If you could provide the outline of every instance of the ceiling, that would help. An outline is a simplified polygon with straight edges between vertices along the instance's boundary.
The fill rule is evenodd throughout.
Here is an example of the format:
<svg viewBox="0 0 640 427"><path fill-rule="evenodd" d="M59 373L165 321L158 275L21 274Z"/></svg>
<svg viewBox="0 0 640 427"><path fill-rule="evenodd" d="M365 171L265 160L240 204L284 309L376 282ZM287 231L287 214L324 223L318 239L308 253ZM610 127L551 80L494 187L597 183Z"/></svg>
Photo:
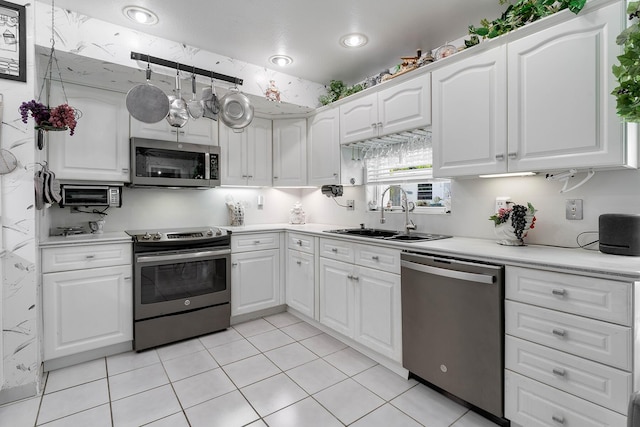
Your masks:
<svg viewBox="0 0 640 427"><path fill-rule="evenodd" d="M294 63L278 71L325 85L332 79L341 80L350 85L398 64L401 56L414 56L417 50L428 51L466 35L469 25L477 25L482 18L495 19L507 8L496 0L357 0L239 0L233 1L211 0L183 0L179 1L125 0L93 1L81 0L55 0L56 6L115 24L226 56L263 67L275 69L275 65L268 62L269 57L276 54L292 56ZM153 26L146 26L132 22L123 15L122 9L130 4L150 9L158 15L159 23ZM364 33L370 40L366 46L355 49L344 48L339 43L340 37L351 32Z"/></svg>

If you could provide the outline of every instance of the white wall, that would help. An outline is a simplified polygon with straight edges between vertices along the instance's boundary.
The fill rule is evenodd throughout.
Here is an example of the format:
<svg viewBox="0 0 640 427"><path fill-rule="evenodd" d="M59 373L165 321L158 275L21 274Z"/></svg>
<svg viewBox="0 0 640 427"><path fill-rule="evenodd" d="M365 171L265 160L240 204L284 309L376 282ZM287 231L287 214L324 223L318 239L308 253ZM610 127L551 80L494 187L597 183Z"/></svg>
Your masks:
<svg viewBox="0 0 640 427"><path fill-rule="evenodd" d="M493 223L487 219L494 214L495 196L510 196L513 201L522 204L531 202L538 211L535 229L529 233L526 242L533 244L576 246L576 236L583 231L598 231L598 216L604 213L640 213L640 173L636 169L615 171L599 171L592 179L576 190L562 194L558 192L564 185L557 181L548 181L542 176L522 178L480 179L461 179L452 181L452 213L448 215L410 215L420 231L481 238L494 238ZM363 222L369 227L402 229L405 215L400 213L384 214L388 221L383 225L379 223L380 213L366 212L364 187L345 188L344 196L337 199L343 205L347 199L355 199L356 211L350 212L337 206L318 191L304 190L303 207L312 214L312 221L355 226ZM565 220L565 203L566 199L582 199L584 204L584 220ZM597 239L597 233L582 237L581 244ZM570 186L584 177L586 173L580 173L570 180Z"/></svg>

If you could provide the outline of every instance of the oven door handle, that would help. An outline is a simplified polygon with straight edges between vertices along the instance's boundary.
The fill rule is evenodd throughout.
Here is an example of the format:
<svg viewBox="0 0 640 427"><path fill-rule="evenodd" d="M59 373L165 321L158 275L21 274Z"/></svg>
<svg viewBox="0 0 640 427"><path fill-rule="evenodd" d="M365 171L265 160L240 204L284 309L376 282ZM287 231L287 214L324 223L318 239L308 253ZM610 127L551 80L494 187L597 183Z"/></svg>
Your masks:
<svg viewBox="0 0 640 427"><path fill-rule="evenodd" d="M175 254L165 255L157 255L137 256L135 261L140 264L156 262L170 261L191 260L195 260L203 258L207 258L213 256L227 255L231 253L231 249L226 249L224 250L206 251L186 253Z"/></svg>

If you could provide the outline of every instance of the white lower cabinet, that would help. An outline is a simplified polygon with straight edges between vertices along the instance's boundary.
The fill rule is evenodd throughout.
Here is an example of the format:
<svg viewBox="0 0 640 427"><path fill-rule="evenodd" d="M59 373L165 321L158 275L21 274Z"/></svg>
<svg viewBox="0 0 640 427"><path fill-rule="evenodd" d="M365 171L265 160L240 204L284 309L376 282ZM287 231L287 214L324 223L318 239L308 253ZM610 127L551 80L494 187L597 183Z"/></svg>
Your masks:
<svg viewBox="0 0 640 427"><path fill-rule="evenodd" d="M328 239L321 239L321 256L319 260L320 278L320 308L319 319L321 323L383 355L397 361L401 361L401 334L400 275L392 272L361 265L355 255L366 251L371 253L373 258L382 259L392 251L398 259L394 264L399 265L399 250L395 250Z"/></svg>
<svg viewBox="0 0 640 427"><path fill-rule="evenodd" d="M231 312L232 316L251 313L260 310L274 307L283 303L281 295L279 233L263 233L253 235L249 234L232 237L231 274Z"/></svg>
<svg viewBox="0 0 640 427"><path fill-rule="evenodd" d="M285 286L286 304L290 307L315 320L316 309L315 311L315 294L316 290L315 283L315 247L316 238L312 236L295 233L287 233L287 246L286 275Z"/></svg>
<svg viewBox="0 0 640 427"><path fill-rule="evenodd" d="M627 404L633 388L633 375L634 333L631 319L633 282L526 268L508 266L506 270L505 305L505 416L516 426L599 426L626 427Z"/></svg>
<svg viewBox="0 0 640 427"><path fill-rule="evenodd" d="M106 245L111 248L121 246L121 252L130 254L123 265L101 266L103 262L100 257L101 245L80 245L62 248L48 248L43 251L43 315L44 331L43 336L44 360L47 361L133 340L133 303L132 276L130 244ZM68 255L74 252L83 256L89 265L79 268L75 267L62 271L60 266L53 269L47 259L55 256L58 250ZM91 260L96 260L95 267L91 265Z"/></svg>

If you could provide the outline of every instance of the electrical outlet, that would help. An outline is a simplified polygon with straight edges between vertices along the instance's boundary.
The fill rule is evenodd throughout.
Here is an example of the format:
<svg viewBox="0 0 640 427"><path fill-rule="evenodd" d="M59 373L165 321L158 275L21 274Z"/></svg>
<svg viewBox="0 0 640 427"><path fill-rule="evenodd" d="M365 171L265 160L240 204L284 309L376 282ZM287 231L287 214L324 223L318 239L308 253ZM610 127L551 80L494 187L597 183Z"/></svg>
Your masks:
<svg viewBox="0 0 640 427"><path fill-rule="evenodd" d="M498 212L501 208L505 208L505 210L508 206L508 202L512 201L510 200L512 199L508 196L500 196L495 198L495 212Z"/></svg>
<svg viewBox="0 0 640 427"><path fill-rule="evenodd" d="M583 220L583 199L566 199L566 220Z"/></svg>
<svg viewBox="0 0 640 427"><path fill-rule="evenodd" d="M347 200L346 202L347 210L355 210L354 203L356 202L353 200Z"/></svg>

